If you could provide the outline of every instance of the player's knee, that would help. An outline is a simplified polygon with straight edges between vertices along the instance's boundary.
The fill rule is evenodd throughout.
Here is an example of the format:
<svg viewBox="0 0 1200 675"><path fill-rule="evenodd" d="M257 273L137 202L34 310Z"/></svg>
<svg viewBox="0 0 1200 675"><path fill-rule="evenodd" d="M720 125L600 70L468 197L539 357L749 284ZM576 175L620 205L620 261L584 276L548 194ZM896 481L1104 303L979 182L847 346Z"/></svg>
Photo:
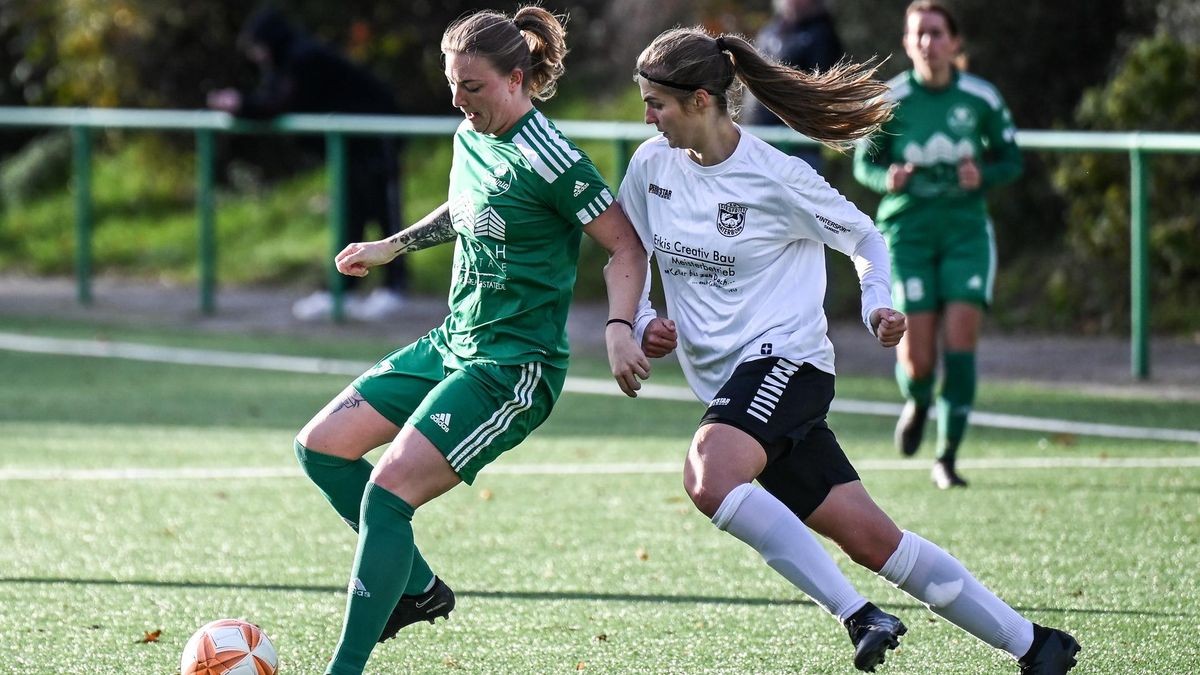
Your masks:
<svg viewBox="0 0 1200 675"><path fill-rule="evenodd" d="M711 517L721 505L718 496L714 493L711 450L710 443L704 441L704 433L698 433L689 451L683 477L683 484L685 491L697 509L706 515Z"/></svg>
<svg viewBox="0 0 1200 675"><path fill-rule="evenodd" d="M933 372L935 359L933 354L917 353L909 353L904 361L902 365L908 377L913 380L923 379L930 376Z"/></svg>
<svg viewBox="0 0 1200 675"><path fill-rule="evenodd" d="M727 496L735 486L747 481L740 481L718 480L715 475L685 472L684 483L684 488L689 497L698 510L710 518L715 515Z"/></svg>
<svg viewBox="0 0 1200 675"><path fill-rule="evenodd" d="M716 513L729 490L720 491L700 483L689 484L685 481L685 488L693 503L699 511L710 518Z"/></svg>
<svg viewBox="0 0 1200 675"><path fill-rule="evenodd" d="M877 573L882 569L894 551L894 547L889 548L885 543L875 539L861 538L851 542L847 542L841 545L842 550L857 564Z"/></svg>
<svg viewBox="0 0 1200 675"><path fill-rule="evenodd" d="M297 434L294 440L294 443L308 451L326 452L322 436L320 425L316 424L314 419L307 423ZM297 447L297 454L301 450Z"/></svg>

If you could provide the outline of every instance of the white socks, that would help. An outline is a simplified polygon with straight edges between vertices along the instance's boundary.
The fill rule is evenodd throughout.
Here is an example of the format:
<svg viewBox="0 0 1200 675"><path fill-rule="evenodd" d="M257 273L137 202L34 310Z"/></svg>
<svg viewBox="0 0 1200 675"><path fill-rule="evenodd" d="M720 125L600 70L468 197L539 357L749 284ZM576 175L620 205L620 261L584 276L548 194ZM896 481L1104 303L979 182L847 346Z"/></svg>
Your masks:
<svg viewBox="0 0 1200 675"><path fill-rule="evenodd" d="M771 494L750 484L742 484L728 494L711 520L720 529L728 532L755 549L772 568L843 623L867 602L847 580L831 557L800 519Z"/></svg>
<svg viewBox="0 0 1200 675"><path fill-rule="evenodd" d="M926 604L932 611L991 646L1006 651L1018 659L1028 651L1033 639L1033 625L976 580L959 561L936 545L906 530L896 550L878 573L907 593Z"/></svg>

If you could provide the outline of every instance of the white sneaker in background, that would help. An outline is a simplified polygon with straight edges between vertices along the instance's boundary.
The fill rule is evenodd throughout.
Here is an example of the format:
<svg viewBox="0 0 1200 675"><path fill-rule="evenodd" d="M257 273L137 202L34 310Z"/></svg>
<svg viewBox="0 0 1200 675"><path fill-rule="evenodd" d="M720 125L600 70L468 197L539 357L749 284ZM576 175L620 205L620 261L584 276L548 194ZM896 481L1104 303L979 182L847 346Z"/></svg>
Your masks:
<svg viewBox="0 0 1200 675"><path fill-rule="evenodd" d="M347 304L347 315L355 320L366 321L378 321L394 317L400 313L406 303L404 296L401 294L386 288L377 288L364 298Z"/></svg>
<svg viewBox="0 0 1200 675"><path fill-rule="evenodd" d="M332 310L332 295L327 291L317 291L294 302L291 313L298 319L304 321L313 321L329 317Z"/></svg>

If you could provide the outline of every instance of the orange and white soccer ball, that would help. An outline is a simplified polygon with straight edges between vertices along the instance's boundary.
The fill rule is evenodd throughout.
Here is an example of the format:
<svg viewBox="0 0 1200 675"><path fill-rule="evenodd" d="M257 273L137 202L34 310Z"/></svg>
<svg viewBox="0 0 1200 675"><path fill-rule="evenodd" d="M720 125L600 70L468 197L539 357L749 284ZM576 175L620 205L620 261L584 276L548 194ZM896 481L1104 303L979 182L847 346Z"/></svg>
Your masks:
<svg viewBox="0 0 1200 675"><path fill-rule="evenodd" d="M219 619L203 626L195 632L187 642L182 655L180 669L181 675L276 675L278 667L278 657L274 645L259 626L238 619Z"/></svg>

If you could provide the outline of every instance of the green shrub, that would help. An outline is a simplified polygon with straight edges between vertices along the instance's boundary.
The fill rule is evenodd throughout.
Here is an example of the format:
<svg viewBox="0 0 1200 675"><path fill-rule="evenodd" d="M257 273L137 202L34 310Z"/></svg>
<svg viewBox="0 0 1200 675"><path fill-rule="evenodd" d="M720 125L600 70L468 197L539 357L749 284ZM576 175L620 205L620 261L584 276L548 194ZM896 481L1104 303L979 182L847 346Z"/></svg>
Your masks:
<svg viewBox="0 0 1200 675"><path fill-rule="evenodd" d="M1129 159L1125 154L1081 154L1059 156L1053 182L1067 204L1066 251L1048 279L1048 294L1052 304L1086 326L1105 330L1129 325L1130 210ZM1194 85L1200 81L1200 49L1164 35L1135 42L1117 73L1106 85L1087 91L1076 115L1078 128L1090 130L1194 131L1200 108ZM1155 328L1177 331L1196 328L1200 323L1194 311L1200 300L1200 239L1197 235L1200 218L1200 155L1147 155L1150 171L1150 263L1152 310Z"/></svg>

